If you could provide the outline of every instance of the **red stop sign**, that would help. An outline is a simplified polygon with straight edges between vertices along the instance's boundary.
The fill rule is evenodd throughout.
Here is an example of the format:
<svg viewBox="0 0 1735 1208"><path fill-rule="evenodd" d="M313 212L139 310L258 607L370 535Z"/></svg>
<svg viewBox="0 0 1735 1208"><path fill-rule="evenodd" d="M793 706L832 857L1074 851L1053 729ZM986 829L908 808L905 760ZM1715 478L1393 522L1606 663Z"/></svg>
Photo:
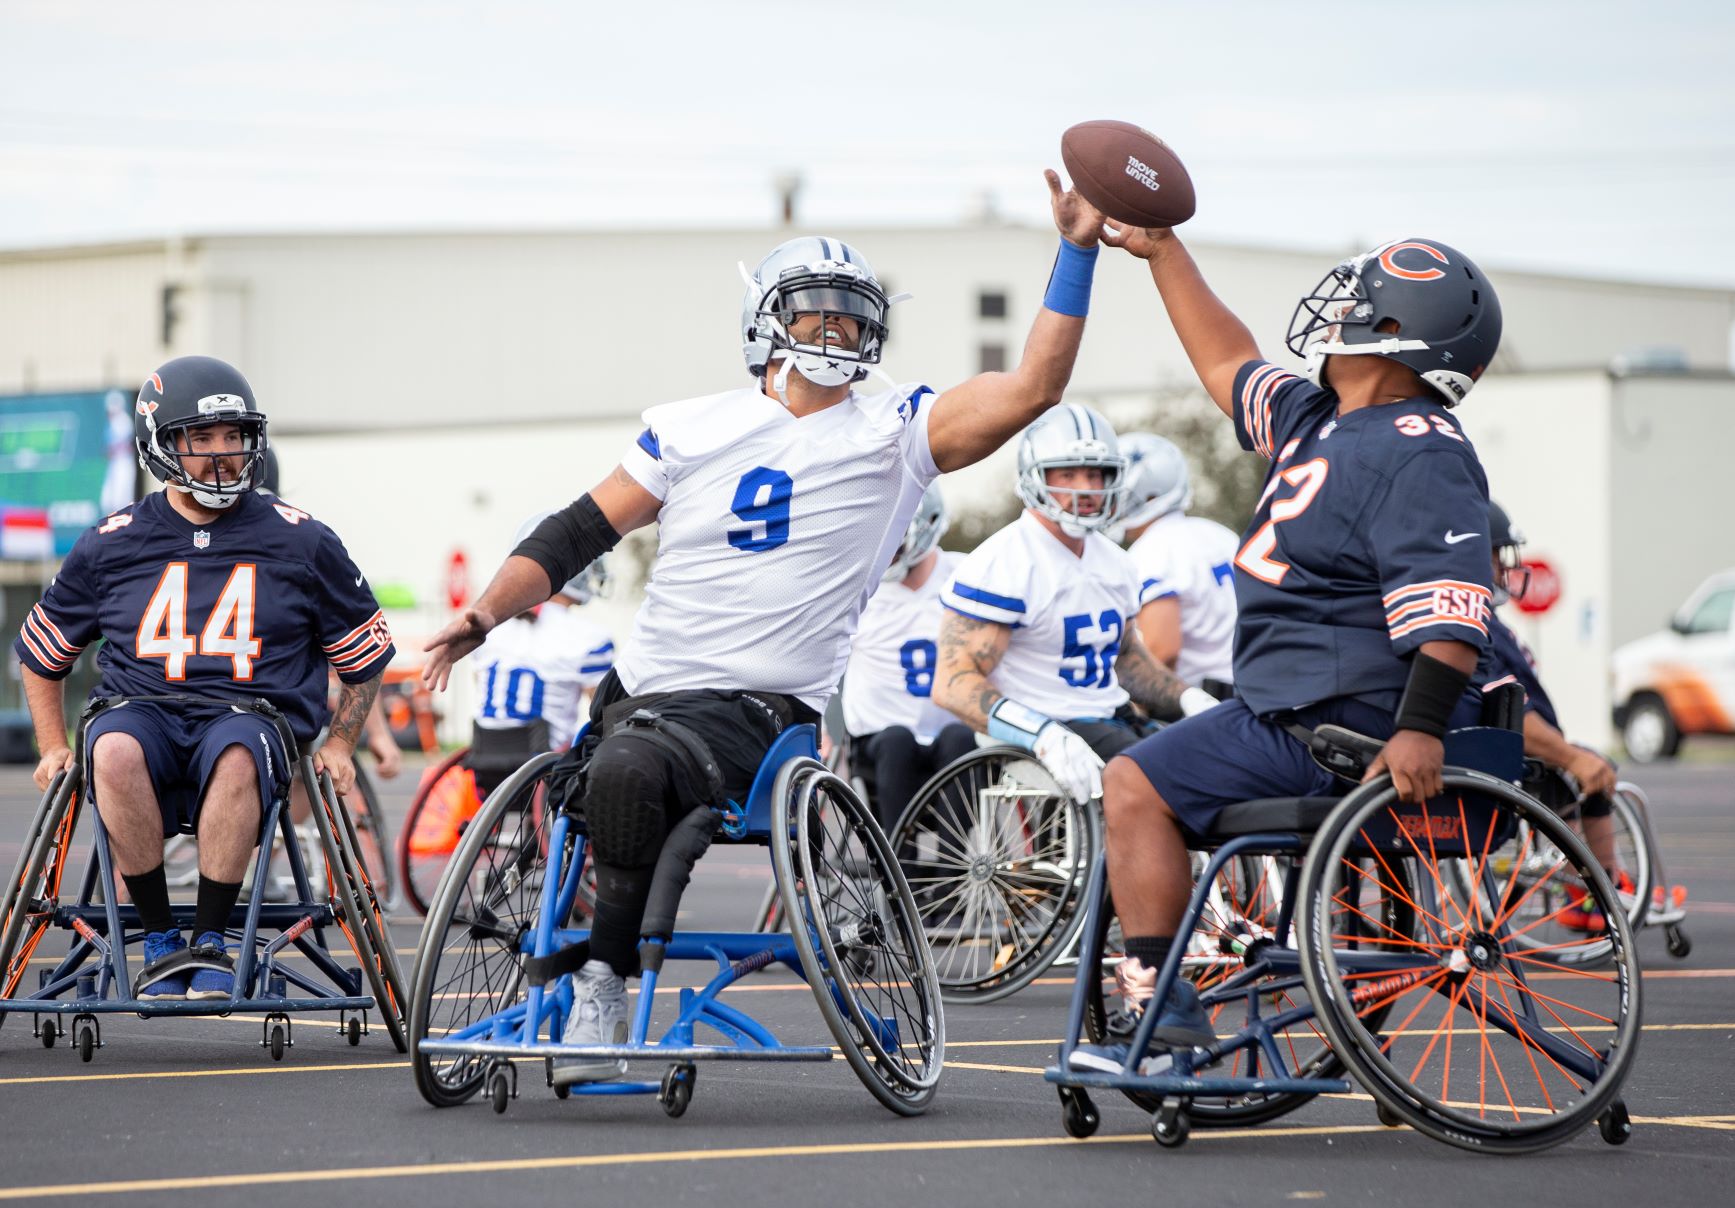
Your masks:
<svg viewBox="0 0 1735 1208"><path fill-rule="evenodd" d="M1525 559L1521 565L1529 574L1528 584L1523 595L1514 601L1521 612L1528 614L1541 614L1550 610L1559 599L1561 592L1560 578L1554 568L1547 562L1541 559Z"/></svg>
<svg viewBox="0 0 1735 1208"><path fill-rule="evenodd" d="M448 606L454 610L463 609L468 602L470 588L467 561L462 549L453 551L449 559L447 577Z"/></svg>

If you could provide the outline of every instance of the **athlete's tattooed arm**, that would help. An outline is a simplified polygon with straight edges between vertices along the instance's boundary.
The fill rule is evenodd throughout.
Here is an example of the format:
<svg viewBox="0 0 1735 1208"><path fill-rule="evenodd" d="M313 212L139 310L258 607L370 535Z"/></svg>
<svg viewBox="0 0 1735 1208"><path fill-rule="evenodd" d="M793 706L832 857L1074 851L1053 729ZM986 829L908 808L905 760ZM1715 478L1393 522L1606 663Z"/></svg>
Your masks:
<svg viewBox="0 0 1735 1208"><path fill-rule="evenodd" d="M1153 718L1166 721L1179 719L1182 715L1180 698L1189 685L1152 656L1135 625L1127 627L1115 665L1116 675L1134 702Z"/></svg>
<svg viewBox="0 0 1735 1208"><path fill-rule="evenodd" d="M948 710L976 731L986 733L989 712L1003 695L987 679L1007 652L1012 632L1010 626L978 620L949 610L943 616L939 637L937 662L932 694L934 703Z"/></svg>
<svg viewBox="0 0 1735 1208"><path fill-rule="evenodd" d="M316 768L330 773L336 791L340 796L350 792L354 784L353 754L383 678L383 674L361 684L344 684L332 718L328 737L315 756Z"/></svg>

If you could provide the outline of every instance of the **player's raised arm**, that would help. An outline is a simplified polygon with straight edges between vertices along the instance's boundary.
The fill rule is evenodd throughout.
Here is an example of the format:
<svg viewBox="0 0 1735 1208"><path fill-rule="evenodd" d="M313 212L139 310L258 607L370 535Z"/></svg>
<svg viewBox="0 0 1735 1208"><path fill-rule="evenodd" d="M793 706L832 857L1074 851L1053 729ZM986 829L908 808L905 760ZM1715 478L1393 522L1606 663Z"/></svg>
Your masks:
<svg viewBox="0 0 1735 1208"><path fill-rule="evenodd" d="M662 501L622 466L617 466L607 479L567 507L548 516L507 558L477 602L427 642L424 648L429 656L422 673L423 684L438 691L447 687L452 665L477 648L500 620L513 617L548 599L559 585L565 583L620 541L623 535L655 520Z"/></svg>
<svg viewBox="0 0 1735 1208"><path fill-rule="evenodd" d="M1233 385L1238 368L1261 355L1248 327L1211 291L1189 252L1169 228L1145 229L1128 227L1118 230L1107 228L1101 236L1102 242L1146 260L1173 327L1205 389L1224 413L1233 416Z"/></svg>
<svg viewBox="0 0 1735 1208"><path fill-rule="evenodd" d="M929 423L929 444L939 470L949 472L980 461L1059 401L1069 381L1081 342L1103 217L1074 191L1061 189L1059 176L1050 169L1046 174L1054 216L1062 240L1043 304L1031 329L1018 366L1010 372L983 373L941 394L935 402Z"/></svg>

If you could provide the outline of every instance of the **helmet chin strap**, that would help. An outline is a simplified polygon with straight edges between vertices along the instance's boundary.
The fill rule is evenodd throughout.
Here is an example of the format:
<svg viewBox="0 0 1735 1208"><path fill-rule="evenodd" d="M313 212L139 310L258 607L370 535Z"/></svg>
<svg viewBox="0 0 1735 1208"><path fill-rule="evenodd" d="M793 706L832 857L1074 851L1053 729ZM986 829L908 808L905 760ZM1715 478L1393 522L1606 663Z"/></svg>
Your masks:
<svg viewBox="0 0 1735 1208"><path fill-rule="evenodd" d="M230 507L240 498L239 494L225 495L215 494L177 483L170 483L171 488L191 497L202 506L212 510L225 510Z"/></svg>

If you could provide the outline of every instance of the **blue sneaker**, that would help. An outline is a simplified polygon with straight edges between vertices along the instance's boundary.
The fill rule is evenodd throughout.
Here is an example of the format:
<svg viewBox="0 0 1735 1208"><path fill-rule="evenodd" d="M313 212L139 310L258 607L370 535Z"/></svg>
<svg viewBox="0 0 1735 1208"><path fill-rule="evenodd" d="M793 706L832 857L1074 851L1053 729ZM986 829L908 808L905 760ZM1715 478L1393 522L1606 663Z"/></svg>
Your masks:
<svg viewBox="0 0 1735 1208"><path fill-rule="evenodd" d="M1193 984L1183 979L1177 981L1164 1004L1152 1033L1149 1054L1140 1061L1137 1072L1145 1077L1160 1073L1172 1063L1166 1050L1202 1047L1216 1043L1217 1038ZM1103 1044L1081 1045L1074 1049L1070 1062L1072 1066L1116 1074L1126 1067L1132 1041L1142 1020L1143 1008L1132 1004L1111 1018Z"/></svg>
<svg viewBox="0 0 1735 1208"><path fill-rule="evenodd" d="M185 996L188 1000L225 1000L232 997L234 991L233 960L228 954L224 934L210 930L198 936L191 950L192 957L200 963L192 972L190 984Z"/></svg>
<svg viewBox="0 0 1735 1208"><path fill-rule="evenodd" d="M135 983L135 996L142 1001L183 1000L187 995L189 979L187 971L179 970L162 975L157 972L164 965L180 966L184 962L187 946L178 929L146 933L143 943L143 958L145 963Z"/></svg>

